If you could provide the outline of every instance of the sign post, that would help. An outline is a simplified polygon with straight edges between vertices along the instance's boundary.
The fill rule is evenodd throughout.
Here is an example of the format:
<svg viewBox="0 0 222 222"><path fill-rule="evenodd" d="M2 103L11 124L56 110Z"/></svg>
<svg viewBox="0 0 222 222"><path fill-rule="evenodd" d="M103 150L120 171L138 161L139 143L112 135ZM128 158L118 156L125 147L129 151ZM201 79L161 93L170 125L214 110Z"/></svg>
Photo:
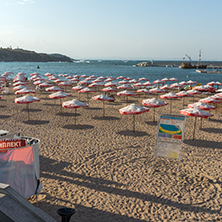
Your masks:
<svg viewBox="0 0 222 222"><path fill-rule="evenodd" d="M167 114L160 114L160 115L157 126L156 141L156 145L154 151L153 161L152 168L153 170L154 165L154 161L156 156L165 157L167 158L178 159L178 167L177 172L179 172L179 168L180 162L183 143L184 137L185 126L186 120L186 116L181 115Z"/></svg>

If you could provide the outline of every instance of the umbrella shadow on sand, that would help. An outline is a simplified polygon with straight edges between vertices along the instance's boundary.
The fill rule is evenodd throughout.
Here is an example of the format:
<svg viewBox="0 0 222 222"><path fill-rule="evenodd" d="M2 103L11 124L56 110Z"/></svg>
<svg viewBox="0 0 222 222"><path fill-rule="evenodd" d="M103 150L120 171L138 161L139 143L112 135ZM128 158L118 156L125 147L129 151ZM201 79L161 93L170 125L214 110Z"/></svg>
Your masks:
<svg viewBox="0 0 222 222"><path fill-rule="evenodd" d="M0 108L5 108L7 106L0 106Z"/></svg>
<svg viewBox="0 0 222 222"><path fill-rule="evenodd" d="M220 119L216 119L210 118L210 120L208 121L213 122L222 123L222 120Z"/></svg>
<svg viewBox="0 0 222 222"><path fill-rule="evenodd" d="M86 107L88 108L84 108L82 109L93 110L101 110L103 108L97 107Z"/></svg>
<svg viewBox="0 0 222 222"><path fill-rule="evenodd" d="M23 123L30 125L42 125L50 123L48 122L50 121L42 120L29 120L27 121L23 121Z"/></svg>
<svg viewBox="0 0 222 222"><path fill-rule="evenodd" d="M197 139L194 140L190 139L188 140L184 140L184 143L191 146L195 146L205 148L213 148L211 149L218 148L216 149L220 148L221 150L221 142L209 141Z"/></svg>
<svg viewBox="0 0 222 222"><path fill-rule="evenodd" d="M41 112L43 110L41 109L28 109L25 108L21 110L27 112L29 111L30 112Z"/></svg>
<svg viewBox="0 0 222 222"><path fill-rule="evenodd" d="M121 118L110 116L103 116L105 117L101 116L94 116L96 117L92 117L92 119L97 120L118 120Z"/></svg>
<svg viewBox="0 0 222 222"><path fill-rule="evenodd" d="M62 113L57 113L56 115L60 116L71 117L79 116L82 114L76 113L77 114L69 112L64 112Z"/></svg>
<svg viewBox="0 0 222 222"><path fill-rule="evenodd" d="M74 130L79 129L80 130L91 129L95 127L91 125L82 125L78 124L76 125L72 124L74 125L66 125L61 128L67 129L71 129Z"/></svg>
<svg viewBox="0 0 222 222"><path fill-rule="evenodd" d="M200 128L200 130L205 131L203 132L214 133L222 133L222 129L216 128Z"/></svg>
<svg viewBox="0 0 222 222"><path fill-rule="evenodd" d="M10 118L12 116L6 115L0 115L0 119Z"/></svg>
<svg viewBox="0 0 222 222"><path fill-rule="evenodd" d="M157 125L157 121L153 122L155 121L146 121L145 123L148 125L156 126Z"/></svg>
<svg viewBox="0 0 222 222"><path fill-rule="evenodd" d="M146 136L149 134L147 132L141 131L137 131L133 132L132 130L123 130L125 131L120 131L116 132L117 134L126 136L141 137Z"/></svg>

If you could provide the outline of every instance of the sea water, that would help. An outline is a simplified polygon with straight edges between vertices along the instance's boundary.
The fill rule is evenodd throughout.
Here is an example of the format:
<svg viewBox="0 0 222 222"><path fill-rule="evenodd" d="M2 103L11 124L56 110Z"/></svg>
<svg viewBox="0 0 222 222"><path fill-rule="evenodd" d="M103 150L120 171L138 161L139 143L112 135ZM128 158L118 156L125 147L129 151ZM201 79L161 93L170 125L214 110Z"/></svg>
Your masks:
<svg viewBox="0 0 222 222"><path fill-rule="evenodd" d="M196 81L199 83L205 84L211 81L217 81L222 82L222 74L197 73L195 69L181 69L177 66L173 67L169 66L157 67L136 67L135 65L142 61L134 60L127 61L117 60L91 60L87 61L81 60L83 61L69 62L5 62L0 62L0 74L10 70L15 75L19 72L24 72L28 75L35 72L40 73L42 77L47 78L43 75L46 73L51 73L55 75L63 74L76 75L86 75L105 76L103 77L111 76L115 78L119 76L129 77L135 79L139 78L144 77L152 81L159 79L176 77L180 81L186 81L191 80ZM11 77L13 78L13 74Z"/></svg>

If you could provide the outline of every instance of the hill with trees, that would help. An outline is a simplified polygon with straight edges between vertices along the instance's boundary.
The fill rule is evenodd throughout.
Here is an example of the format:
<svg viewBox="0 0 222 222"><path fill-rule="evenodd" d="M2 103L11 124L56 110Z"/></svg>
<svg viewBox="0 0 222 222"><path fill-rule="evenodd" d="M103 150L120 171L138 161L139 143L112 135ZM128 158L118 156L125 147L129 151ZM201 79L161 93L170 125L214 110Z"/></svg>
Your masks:
<svg viewBox="0 0 222 222"><path fill-rule="evenodd" d="M71 62L75 59L73 59L64 55L55 53L56 54L37 53L35 51L31 51L18 48L17 49L7 48L0 48L0 61L9 62L16 62L14 61L21 62Z"/></svg>

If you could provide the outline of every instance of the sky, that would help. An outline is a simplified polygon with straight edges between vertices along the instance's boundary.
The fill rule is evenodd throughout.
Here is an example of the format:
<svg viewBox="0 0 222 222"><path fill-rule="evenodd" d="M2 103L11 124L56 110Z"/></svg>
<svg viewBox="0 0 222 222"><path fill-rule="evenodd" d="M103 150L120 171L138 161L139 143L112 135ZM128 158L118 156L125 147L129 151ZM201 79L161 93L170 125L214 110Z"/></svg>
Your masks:
<svg viewBox="0 0 222 222"><path fill-rule="evenodd" d="M26 49L40 53L58 53L66 55L74 59L112 59L165 60L177 60L188 59L185 54L189 55L194 60L198 60L199 50L201 50L202 60L209 60L222 61L222 0L189 0L185 1L177 0L88 0L4 0L0 0L0 47L5 48L9 47Z"/></svg>

